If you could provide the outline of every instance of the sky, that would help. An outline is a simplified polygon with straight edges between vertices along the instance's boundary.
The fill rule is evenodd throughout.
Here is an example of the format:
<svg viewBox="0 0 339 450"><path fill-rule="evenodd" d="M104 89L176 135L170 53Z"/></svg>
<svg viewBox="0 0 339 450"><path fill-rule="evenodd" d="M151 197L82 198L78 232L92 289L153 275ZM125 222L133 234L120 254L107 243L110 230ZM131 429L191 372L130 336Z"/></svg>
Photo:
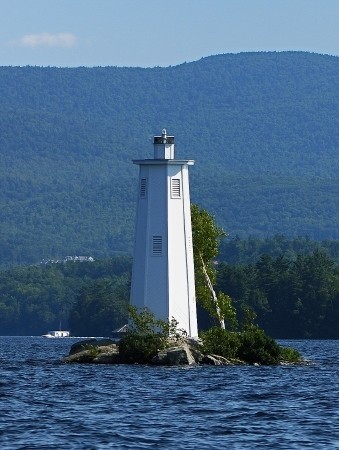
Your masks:
<svg viewBox="0 0 339 450"><path fill-rule="evenodd" d="M0 66L46 66L69 67L86 66L90 67L101 66L149 67L174 65L197 60L210 55L256 51L305 51L339 56L339 0L0 0Z"/></svg>

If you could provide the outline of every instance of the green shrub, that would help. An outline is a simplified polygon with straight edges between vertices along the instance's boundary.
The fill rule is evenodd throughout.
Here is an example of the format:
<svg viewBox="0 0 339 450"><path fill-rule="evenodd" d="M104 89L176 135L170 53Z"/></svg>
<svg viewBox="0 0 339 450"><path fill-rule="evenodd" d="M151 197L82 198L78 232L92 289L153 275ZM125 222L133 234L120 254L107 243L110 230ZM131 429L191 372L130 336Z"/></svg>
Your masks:
<svg viewBox="0 0 339 450"><path fill-rule="evenodd" d="M125 336L119 341L119 356L122 363L133 363L146 364L151 362L153 357L161 350L168 346L169 340L173 341L177 341L186 336L185 332L177 328L178 322L173 318L168 322L160 319L156 319L154 315L148 308L144 308L139 312L136 307L129 306L129 330Z"/></svg>
<svg viewBox="0 0 339 450"><path fill-rule="evenodd" d="M301 356L299 352L296 349L288 347L280 347L280 361L283 362L291 363L300 362L301 360Z"/></svg>
<svg viewBox="0 0 339 450"><path fill-rule="evenodd" d="M255 326L252 326L243 331L240 336L241 338L241 344L238 351L238 357L244 361L252 364L257 363L265 365L278 364L280 360L280 347L274 339L266 335L264 331Z"/></svg>
<svg viewBox="0 0 339 450"><path fill-rule="evenodd" d="M121 362L126 363L134 363L145 364L150 363L152 359L157 353L157 352L165 347L165 341L163 335L158 333L154 333L140 334L132 332L123 337L119 344L119 354Z"/></svg>
<svg viewBox="0 0 339 450"><path fill-rule="evenodd" d="M203 349L205 353L210 354L214 354L228 358L233 358L237 357L237 353L241 342L238 333L230 332L226 330L219 327L214 327L202 333L200 337L201 337L203 345Z"/></svg>

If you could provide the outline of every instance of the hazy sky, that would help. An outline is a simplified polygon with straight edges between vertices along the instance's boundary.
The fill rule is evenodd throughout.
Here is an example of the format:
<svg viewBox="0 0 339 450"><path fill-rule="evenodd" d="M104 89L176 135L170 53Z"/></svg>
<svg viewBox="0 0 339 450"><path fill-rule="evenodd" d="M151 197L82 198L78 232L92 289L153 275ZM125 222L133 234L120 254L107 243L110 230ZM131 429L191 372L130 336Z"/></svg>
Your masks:
<svg viewBox="0 0 339 450"><path fill-rule="evenodd" d="M0 0L0 65L79 66L167 66L195 60L214 54L259 51L303 50L312 52L339 55L339 0Z"/></svg>

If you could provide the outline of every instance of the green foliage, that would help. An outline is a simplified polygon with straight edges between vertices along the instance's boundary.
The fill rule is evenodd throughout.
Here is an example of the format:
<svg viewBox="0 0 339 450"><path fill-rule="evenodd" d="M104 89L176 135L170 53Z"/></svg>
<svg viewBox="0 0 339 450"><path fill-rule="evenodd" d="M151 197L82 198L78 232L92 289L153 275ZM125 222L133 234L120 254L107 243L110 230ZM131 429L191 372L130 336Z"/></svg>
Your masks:
<svg viewBox="0 0 339 450"><path fill-rule="evenodd" d="M258 327L253 325L247 327L241 332L231 332L218 327L214 327L206 331L201 333L200 337L202 341L203 349L204 353L219 355L229 359L239 359L250 364L273 365L281 363L296 363L301 361L301 354L295 349L281 346Z"/></svg>
<svg viewBox="0 0 339 450"><path fill-rule="evenodd" d="M203 347L204 352L208 354L214 354L222 356L226 358L237 358L238 352L241 342L240 338L239 333L230 332L226 330L219 327L214 327L210 329L201 333L200 337L202 341Z"/></svg>
<svg viewBox="0 0 339 450"><path fill-rule="evenodd" d="M61 320L64 328L70 328L73 335L110 335L111 331L127 322L127 306L129 294L131 259L121 256L107 260L99 260L92 263L77 263L55 264L43 266L18 267L8 270L0 271L0 335L41 335L52 329L58 329ZM276 338L298 339L305 338L338 339L339 307L339 270L334 260L325 253L319 251L308 253L310 246L309 240L305 240L305 248L300 242L299 255L279 257L266 255L258 258L255 263L245 264L229 264L221 263L217 265L217 292L227 292L232 299L232 305L236 309L241 329L256 323L270 335ZM199 318L199 330L210 327ZM232 329L229 323L227 328Z"/></svg>
<svg viewBox="0 0 339 450"><path fill-rule="evenodd" d="M92 262L56 264L41 266L20 267L0 272L0 335L38 335L45 334L48 330L59 329L61 321L63 328L70 328L73 335L84 336L95 335L99 336L110 335L112 330L127 322L127 306L129 294L131 259L124 257L117 257L110 260Z"/></svg>
<svg viewBox="0 0 339 450"><path fill-rule="evenodd" d="M220 240L225 234L223 230L216 225L215 218L204 209L192 203L191 208L192 232L194 255L195 274L196 286L196 293L197 297L210 313L214 314L215 306L211 297L211 292L209 287L206 282L205 275L203 269L204 267L213 285L215 283L216 275L216 271L213 262L213 258L217 257Z"/></svg>
<svg viewBox="0 0 339 450"><path fill-rule="evenodd" d="M281 362L292 363L296 363L300 361L301 360L301 356L299 352L296 349L288 347L282 347L281 345L280 350L280 360Z"/></svg>
<svg viewBox="0 0 339 450"><path fill-rule="evenodd" d="M211 316L218 320L222 328L225 328L225 318L231 327L236 326L236 313L233 307L229 296L221 292L217 294L213 286L216 280L216 271L213 258L217 257L220 240L226 233L215 223L215 218L202 208L192 204L191 206L192 228L194 255L195 277L196 294L198 300Z"/></svg>
<svg viewBox="0 0 339 450"><path fill-rule="evenodd" d="M169 68L121 68L117 67L77 68L0 67L0 156L0 208L2 213L0 247L0 263L2 267L39 262L43 258L57 258L66 254L91 255L97 258L106 258L121 252L132 252L137 172L129 160L150 157L152 153L150 138L165 126L177 136L177 158L193 157L198 162L191 172L191 198L216 215L217 222L235 234L263 236L284 233L289 236L308 235L315 239L338 239L338 208L337 204L339 128L337 122L339 107L338 83L339 61L337 57L297 52L264 52L219 55Z"/></svg>
<svg viewBox="0 0 339 450"><path fill-rule="evenodd" d="M128 309L129 315L129 332L136 334L145 335L159 333L163 335L164 333L165 322L159 319L156 319L154 315L148 308L144 308L140 311L134 306L130 305Z"/></svg>
<svg viewBox="0 0 339 450"><path fill-rule="evenodd" d="M298 255L310 256L317 250L326 254L339 265L339 240L326 240L319 242L306 237L301 236L293 238L289 238L285 235L281 234L277 234L272 237L268 237L262 238L258 236L252 236L242 239L238 236L231 238L222 239L220 246L219 259L224 262L230 264L255 264L263 254L276 258L282 256L291 261L295 261Z"/></svg>
<svg viewBox="0 0 339 450"><path fill-rule="evenodd" d="M255 325L255 321L257 317L257 315L250 307L246 306L245 305L242 309L243 316L242 327L243 330L250 329L254 327Z"/></svg>
<svg viewBox="0 0 339 450"><path fill-rule="evenodd" d="M252 364L256 363L264 365L279 364L281 352L279 346L274 339L266 335L264 331L257 327L253 326L248 328L241 333L241 342L238 351L238 357L244 361Z"/></svg>
<svg viewBox="0 0 339 450"><path fill-rule="evenodd" d="M119 341L119 353L121 361L127 363L138 363L143 364L150 363L153 357L161 350L168 346L169 341L177 340L185 335L182 331L177 329L178 322L174 318L168 323L160 319L156 319L154 315L149 309L145 308L138 312L137 307L129 306L129 332Z"/></svg>
<svg viewBox="0 0 339 450"><path fill-rule="evenodd" d="M127 315L127 309L129 298L129 293L128 288L129 282L129 278L123 276L115 279L101 279L88 284L81 289L71 310L69 320L69 324L73 334L80 336L109 336L115 328L120 327L126 323Z"/></svg>
<svg viewBox="0 0 339 450"><path fill-rule="evenodd" d="M152 358L156 355L158 351L164 348L164 341L163 336L154 333L144 334L129 333L123 337L119 343L119 352L120 360L125 363L133 363L146 364L151 362Z"/></svg>
<svg viewBox="0 0 339 450"><path fill-rule="evenodd" d="M209 263L218 255L220 241L226 234L223 229L218 226L214 217L203 208L199 207L198 205L192 204L191 207L193 242L195 253L195 262L197 266L201 266L201 258Z"/></svg>
<svg viewBox="0 0 339 450"><path fill-rule="evenodd" d="M242 323L253 326L256 315L259 326L272 336L282 338L317 338L338 339L339 303L339 271L332 260L324 253L317 250L310 255L298 255L293 260L282 257L275 258L263 254L254 265L241 265L220 264L218 268L217 285L219 289L228 291ZM250 321L246 315L246 310L255 314Z"/></svg>
<svg viewBox="0 0 339 450"><path fill-rule="evenodd" d="M236 329L237 325L238 325L237 314L236 310L233 305L232 300L230 296L222 292L217 293L218 305L220 309L220 313L221 315L224 319L227 324L228 329L233 330L231 329Z"/></svg>

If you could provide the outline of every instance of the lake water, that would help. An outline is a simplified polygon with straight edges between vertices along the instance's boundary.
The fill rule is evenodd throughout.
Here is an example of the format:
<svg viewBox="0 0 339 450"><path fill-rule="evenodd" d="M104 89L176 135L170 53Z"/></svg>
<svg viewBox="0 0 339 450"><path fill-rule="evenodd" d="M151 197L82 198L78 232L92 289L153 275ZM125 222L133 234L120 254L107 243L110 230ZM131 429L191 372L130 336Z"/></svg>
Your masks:
<svg viewBox="0 0 339 450"><path fill-rule="evenodd" d="M1 450L30 449L240 449L339 449L339 341L281 341L282 344L297 347L313 364L302 366L267 367L240 366L230 367L213 367L207 366L163 368L143 366L105 365L66 365L59 362L67 353L74 339L55 340L38 337L0 337L0 446Z"/></svg>

